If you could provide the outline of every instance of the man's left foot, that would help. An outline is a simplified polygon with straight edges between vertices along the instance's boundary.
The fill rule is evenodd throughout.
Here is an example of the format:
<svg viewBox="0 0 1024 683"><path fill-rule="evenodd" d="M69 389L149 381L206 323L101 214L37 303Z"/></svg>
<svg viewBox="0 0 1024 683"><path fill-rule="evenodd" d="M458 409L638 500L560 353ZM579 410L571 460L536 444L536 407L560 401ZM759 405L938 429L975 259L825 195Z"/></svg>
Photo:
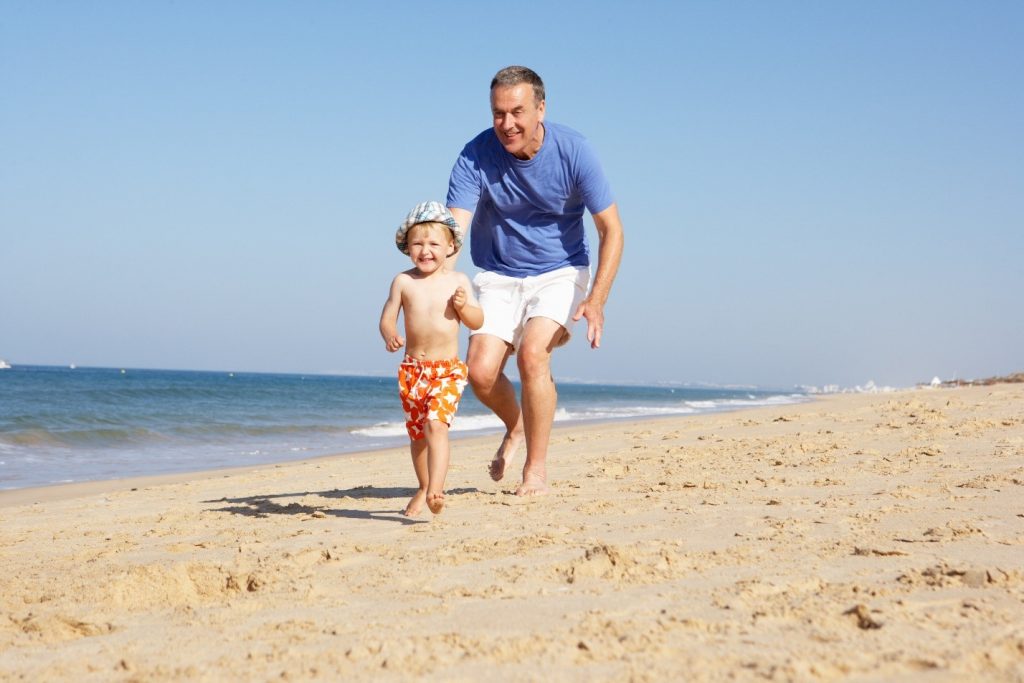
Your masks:
<svg viewBox="0 0 1024 683"><path fill-rule="evenodd" d="M445 503L445 497L443 493L432 493L427 495L427 504L432 513L438 514L443 510Z"/></svg>

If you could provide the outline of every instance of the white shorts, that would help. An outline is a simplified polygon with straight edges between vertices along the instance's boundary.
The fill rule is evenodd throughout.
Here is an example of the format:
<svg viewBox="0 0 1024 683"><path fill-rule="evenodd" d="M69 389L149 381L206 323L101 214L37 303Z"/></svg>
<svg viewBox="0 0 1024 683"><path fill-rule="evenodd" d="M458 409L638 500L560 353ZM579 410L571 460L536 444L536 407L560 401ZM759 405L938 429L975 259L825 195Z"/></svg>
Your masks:
<svg viewBox="0 0 1024 683"><path fill-rule="evenodd" d="M485 334L493 335L518 348L527 321L535 317L549 318L562 326L566 332L556 346L561 346L569 340L573 322L572 318L581 302L585 299L590 283L590 270L586 267L567 266L544 274L520 278L507 276L489 271L480 272L473 279L474 290L484 314L484 323L480 329L472 331L470 335Z"/></svg>

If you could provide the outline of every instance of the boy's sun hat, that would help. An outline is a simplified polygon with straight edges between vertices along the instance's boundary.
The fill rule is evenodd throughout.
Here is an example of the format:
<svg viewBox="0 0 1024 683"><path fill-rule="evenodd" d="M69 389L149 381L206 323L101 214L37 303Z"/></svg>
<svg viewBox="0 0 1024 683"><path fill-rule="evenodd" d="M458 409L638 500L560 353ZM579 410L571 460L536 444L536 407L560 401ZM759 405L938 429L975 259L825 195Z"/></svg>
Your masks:
<svg viewBox="0 0 1024 683"><path fill-rule="evenodd" d="M415 225L428 222L435 222L443 224L450 228L454 240L455 254L460 250L463 242L463 234L462 229L449 210L442 203L435 201L428 201L419 204L411 211L396 232L395 239L396 245L399 250L408 255L407 233Z"/></svg>

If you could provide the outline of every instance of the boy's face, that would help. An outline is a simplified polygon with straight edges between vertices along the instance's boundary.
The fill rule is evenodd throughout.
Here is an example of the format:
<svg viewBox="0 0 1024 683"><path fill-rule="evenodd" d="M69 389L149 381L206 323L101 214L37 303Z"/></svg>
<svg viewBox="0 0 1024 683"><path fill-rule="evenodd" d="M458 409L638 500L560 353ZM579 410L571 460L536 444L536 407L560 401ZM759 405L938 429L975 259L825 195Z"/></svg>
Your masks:
<svg viewBox="0 0 1024 683"><path fill-rule="evenodd" d="M411 227L407 234L407 243L409 250L409 255L413 264L421 273L428 274L435 272L443 267L447 257L454 252L454 240L448 228L442 225L429 223L423 223Z"/></svg>

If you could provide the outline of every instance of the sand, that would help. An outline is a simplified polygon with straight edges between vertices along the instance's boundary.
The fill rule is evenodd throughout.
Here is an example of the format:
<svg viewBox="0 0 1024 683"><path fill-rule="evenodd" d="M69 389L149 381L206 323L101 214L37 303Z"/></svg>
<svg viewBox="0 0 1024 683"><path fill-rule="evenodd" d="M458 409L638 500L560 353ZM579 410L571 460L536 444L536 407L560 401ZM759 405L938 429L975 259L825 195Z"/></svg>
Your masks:
<svg viewBox="0 0 1024 683"><path fill-rule="evenodd" d="M525 501L512 495L516 481L490 482L486 469L496 438L457 440L444 514L409 520L398 514L412 492L413 474L404 448L186 478L0 493L0 680L53 681L413 680L498 681L688 680L1024 681L1024 385L993 386L828 397L806 404L696 417L561 428L552 436L550 496Z"/></svg>

